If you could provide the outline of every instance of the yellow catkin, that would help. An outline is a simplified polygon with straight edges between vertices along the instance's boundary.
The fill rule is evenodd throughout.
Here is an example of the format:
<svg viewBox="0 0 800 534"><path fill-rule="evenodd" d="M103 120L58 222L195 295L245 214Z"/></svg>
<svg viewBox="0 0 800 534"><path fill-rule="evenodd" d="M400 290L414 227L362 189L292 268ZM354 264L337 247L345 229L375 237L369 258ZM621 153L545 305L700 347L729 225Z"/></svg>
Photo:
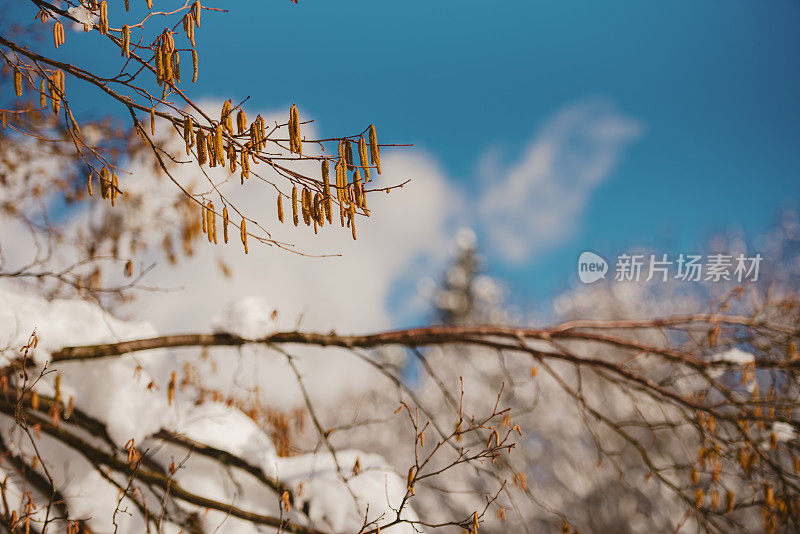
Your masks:
<svg viewBox="0 0 800 534"><path fill-rule="evenodd" d="M203 203L201 210L201 228L203 233L206 234L208 233L207 220L207 211L205 203Z"/></svg>
<svg viewBox="0 0 800 534"><path fill-rule="evenodd" d="M200 24L201 6L200 0L196 0L193 5L193 13L196 26L197 27L199 28Z"/></svg>
<svg viewBox="0 0 800 534"><path fill-rule="evenodd" d="M353 191L354 201L357 207L362 207L362 199L363 193L360 174L358 168L355 168L353 175Z"/></svg>
<svg viewBox="0 0 800 534"><path fill-rule="evenodd" d="M294 131L294 115L293 110L295 106L293 103L290 108L288 121L287 125L289 141L289 147L290 153L295 153L296 151Z"/></svg>
<svg viewBox="0 0 800 534"><path fill-rule="evenodd" d="M347 170L352 171L354 167L353 162L354 164L353 157L352 148L351 144L349 140L345 140L344 148L344 152L347 165Z"/></svg>
<svg viewBox="0 0 800 534"><path fill-rule="evenodd" d="M324 206L322 201L322 197L319 193L315 193L314 197L313 208L313 213L316 221L320 227L323 227L325 218L324 213Z"/></svg>
<svg viewBox="0 0 800 534"><path fill-rule="evenodd" d="M155 108L151 108L150 111L150 117L151 135L155 136Z"/></svg>
<svg viewBox="0 0 800 534"><path fill-rule="evenodd" d="M340 158L337 162L335 168L336 174L336 178L337 198L340 204L344 202L346 180L344 177L344 160Z"/></svg>
<svg viewBox="0 0 800 534"><path fill-rule="evenodd" d="M341 227L345 227L345 213L346 185L345 164L343 159L340 159L337 163L337 194L339 201Z"/></svg>
<svg viewBox="0 0 800 534"><path fill-rule="evenodd" d="M175 50L175 46L174 39L172 32L169 28L165 28L162 35L162 43L164 47L165 52L169 53Z"/></svg>
<svg viewBox="0 0 800 534"><path fill-rule="evenodd" d="M92 185L92 174L90 173L87 180L87 188L89 196L91 197L93 196Z"/></svg>
<svg viewBox="0 0 800 534"><path fill-rule="evenodd" d="M321 170L323 179L323 188L326 218L330 224L332 221L332 211L329 174L329 164L327 159L323 159L321 166Z"/></svg>
<svg viewBox="0 0 800 534"><path fill-rule="evenodd" d="M369 181L370 177L370 169L368 160L367 147L363 134L359 139L358 146L358 150L359 154L360 164L363 169L364 174L365 182Z"/></svg>
<svg viewBox="0 0 800 534"><path fill-rule="evenodd" d="M259 137L257 129L257 125L254 121L249 130L250 143L255 149L257 152L260 148Z"/></svg>
<svg viewBox="0 0 800 534"><path fill-rule="evenodd" d="M376 166L377 173L381 175L381 167L379 145L378 147L376 131L374 124L370 126L369 132L370 154L370 159L372 164Z"/></svg>
<svg viewBox="0 0 800 534"><path fill-rule="evenodd" d="M165 81L170 82L175 78L174 74L173 67L171 59L171 54L167 48L166 44L162 42L161 50L162 58L162 65L164 69L164 77Z"/></svg>
<svg viewBox="0 0 800 534"><path fill-rule="evenodd" d="M207 150L209 159L209 163L210 167L215 167L217 164L217 156L215 136L214 132L209 132L206 138Z"/></svg>
<svg viewBox="0 0 800 534"><path fill-rule="evenodd" d="M247 236L246 223L245 219L243 218L241 222L241 228L240 226L241 234L241 238L244 248L245 254L249 253L248 252Z"/></svg>
<svg viewBox="0 0 800 534"><path fill-rule="evenodd" d="M220 122L224 127L227 132L231 135L233 135L232 121L231 112L232 111L231 104L231 100L227 99L223 105L220 118Z"/></svg>
<svg viewBox="0 0 800 534"><path fill-rule="evenodd" d="M249 178L249 171L250 169L248 153L248 147L246 144L245 148L241 152L241 181L243 184L245 180Z"/></svg>
<svg viewBox="0 0 800 534"><path fill-rule="evenodd" d="M290 108L289 130L290 142L290 152L300 154L302 154L302 143L299 130L299 114L296 105L292 104Z"/></svg>
<svg viewBox="0 0 800 534"><path fill-rule="evenodd" d="M55 377L54 384L54 388L55 390L54 401L59 404L62 400L61 379L61 374L57 373Z"/></svg>
<svg viewBox="0 0 800 534"><path fill-rule="evenodd" d="M172 53L172 65L175 79L177 83L181 83L180 70L180 57L177 50Z"/></svg>
<svg viewBox="0 0 800 534"><path fill-rule="evenodd" d="M244 110L239 109L237 116L237 130L239 135L243 135L247 127L247 119Z"/></svg>
<svg viewBox="0 0 800 534"><path fill-rule="evenodd" d="M13 73L14 89L17 97L22 97L22 75L19 69L15 67Z"/></svg>
<svg viewBox="0 0 800 534"><path fill-rule="evenodd" d="M111 201L112 207L115 206L115 202L119 191L118 182L116 173L112 171L111 176Z"/></svg>
<svg viewBox="0 0 800 534"><path fill-rule="evenodd" d="M152 10L153 6L153 4L152 0L146 0L147 5L149 10Z"/></svg>
<svg viewBox="0 0 800 534"><path fill-rule="evenodd" d="M63 27L60 21L56 21L53 27L53 34L54 44L55 48L59 48L63 42Z"/></svg>
<svg viewBox="0 0 800 534"><path fill-rule="evenodd" d="M294 145L294 114L291 109L295 107L293 103L289 109L289 122L286 123L286 128L289 133L289 151L293 154L295 153L296 149Z"/></svg>
<svg viewBox="0 0 800 534"><path fill-rule="evenodd" d="M297 154L302 154L302 143L300 135L300 130L299 113L296 106L293 103L292 110L292 115L294 127L293 133L295 138L295 150Z"/></svg>
<svg viewBox="0 0 800 534"><path fill-rule="evenodd" d="M223 220L223 235L224 243L228 244L228 224L229 220L228 215L228 211L226 206L223 207L223 212L222 216Z"/></svg>
<svg viewBox="0 0 800 534"><path fill-rule="evenodd" d="M122 45L121 50L122 56L126 58L130 57L130 27L126 24L122 26Z"/></svg>
<svg viewBox="0 0 800 534"><path fill-rule="evenodd" d="M297 201L297 187L293 185L292 194L292 204L293 222L294 226L298 226L299 220L298 216Z"/></svg>
<svg viewBox="0 0 800 534"><path fill-rule="evenodd" d="M205 203L203 208L205 213L207 239L208 239L209 243L213 242L213 219L212 221L213 214L209 208L209 203Z"/></svg>
<svg viewBox="0 0 800 534"><path fill-rule="evenodd" d="M156 75L156 78L159 86L161 85L164 79L164 72L163 59L160 47L156 49L154 54Z"/></svg>
<svg viewBox="0 0 800 534"><path fill-rule="evenodd" d="M303 188L301 195L301 210L304 224L309 226L311 222L310 214L310 210L308 198L308 194L309 192L307 188Z"/></svg>
<svg viewBox="0 0 800 534"><path fill-rule="evenodd" d="M185 140L186 148L186 154L189 155L191 154L191 148L194 144L193 131L193 122L191 116L186 116L184 119L184 129L183 136Z"/></svg>
<svg viewBox="0 0 800 534"><path fill-rule="evenodd" d="M726 512L729 514L734 511L735 503L735 495L733 491L727 489L726 494Z"/></svg>
<svg viewBox="0 0 800 534"><path fill-rule="evenodd" d="M194 84L197 80L198 76L198 55L195 49L191 51L192 55L193 69L193 74L192 81Z"/></svg>
<svg viewBox="0 0 800 534"><path fill-rule="evenodd" d="M207 218L209 242L217 243L216 232L216 217L214 209L213 203L209 201L206 208L207 210Z"/></svg>
<svg viewBox="0 0 800 534"><path fill-rule="evenodd" d="M108 169L104 166L100 174L101 196L104 200L109 197L110 175Z"/></svg>
<svg viewBox="0 0 800 534"><path fill-rule="evenodd" d="M99 29L100 33L104 35L108 34L108 21L107 4L106 0L102 0L100 3L100 8Z"/></svg>
<svg viewBox="0 0 800 534"><path fill-rule="evenodd" d="M213 240L214 244L217 244L217 230L216 215L214 209L213 204L211 204L210 209L212 217Z"/></svg>
<svg viewBox="0 0 800 534"><path fill-rule="evenodd" d="M42 109L46 108L47 104L46 95L46 82L44 78L41 80L40 87L40 106Z"/></svg>
<svg viewBox="0 0 800 534"><path fill-rule="evenodd" d="M282 202L282 197L280 193L280 191L277 196L277 213L279 222L283 223L284 221L284 216Z"/></svg>
<svg viewBox="0 0 800 534"><path fill-rule="evenodd" d="M214 139L214 146L216 158L218 162L224 162L225 156L224 152L223 139L222 125L218 122L215 126Z"/></svg>
<svg viewBox="0 0 800 534"><path fill-rule="evenodd" d="M185 22L186 26L185 28L187 35L192 47L196 46L194 30L194 17L192 13L188 13L185 18Z"/></svg>
<svg viewBox="0 0 800 534"><path fill-rule="evenodd" d="M51 98L51 105L52 111L54 115L58 115L60 109L61 101L61 96L59 93L59 71L57 71L50 82L49 90Z"/></svg>
<svg viewBox="0 0 800 534"><path fill-rule="evenodd" d="M236 160L237 154L235 145L233 143L229 143L227 153L229 164L229 169L231 173L235 173L237 168L236 164Z"/></svg>
<svg viewBox="0 0 800 534"><path fill-rule="evenodd" d="M266 136L265 132L264 121L260 114L257 118L255 126L256 150L259 151L264 149L266 145Z"/></svg>
<svg viewBox="0 0 800 534"><path fill-rule="evenodd" d="M207 162L207 151L206 140L204 131L200 128L198 128L196 136L197 152L198 158L198 162L201 166Z"/></svg>

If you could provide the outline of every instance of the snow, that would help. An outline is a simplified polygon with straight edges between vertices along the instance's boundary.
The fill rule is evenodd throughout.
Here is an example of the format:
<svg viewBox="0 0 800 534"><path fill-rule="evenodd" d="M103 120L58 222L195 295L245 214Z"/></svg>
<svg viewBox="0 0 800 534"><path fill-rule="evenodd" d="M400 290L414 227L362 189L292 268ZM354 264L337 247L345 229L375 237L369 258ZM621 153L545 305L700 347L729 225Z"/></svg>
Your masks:
<svg viewBox="0 0 800 534"><path fill-rule="evenodd" d="M360 530L368 510L368 521L381 517L383 522L393 520L406 491L404 479L379 456L354 450L338 451L335 459L328 451L281 458L267 434L240 410L220 403L192 404L177 393L172 404L167 401L166 383L177 361L168 350L159 349L109 359L50 363L50 352L65 346L119 341L158 335L150 323L118 320L91 303L77 300L49 300L23 293L4 281L0 285L0 338L7 361L35 330L40 343L32 355L37 364L59 371L63 398L74 397L75 407L106 424L111 440L121 446L133 438L138 449L148 451L165 469L173 461L180 466L174 477L179 485L197 494L253 512L275 516L280 514L280 496L248 473L224 466L212 459L148 436L167 428L189 438L239 456L294 489L296 497L290 517L297 522L336 532ZM113 532L115 519L120 533L141 533L147 528L133 502L123 500L121 507L130 513L117 511L119 492L79 453L42 433L35 443L74 517L88 517L93 533ZM272 310L263 299L247 298L231 304L215 324L218 328L250 338L261 337L274 330ZM0 434L12 452L30 460L35 453L28 435L8 416L0 416ZM198 510L207 531L253 533L266 531L221 512ZM52 396L54 373L49 373L36 384L36 389ZM414 533L412 526L402 523L391 530L400 533ZM22 497L22 491L11 483L8 495ZM97 436L83 436L98 447L105 447ZM352 470L357 458L362 470L356 475ZM409 508L404 513L405 519L417 519ZM172 524L166 532L177 532ZM197 509L187 504L185 510Z"/></svg>
<svg viewBox="0 0 800 534"><path fill-rule="evenodd" d="M246 339L258 339L266 337L276 330L276 313L275 308L270 306L262 296L248 296L231 302L225 307L222 314L215 317L212 321L212 326L215 332L221 332L234 334Z"/></svg>
<svg viewBox="0 0 800 534"><path fill-rule="evenodd" d="M309 516L315 524L322 525L334 532L359 531L367 511L361 498L357 507L346 486L341 482L337 464L330 454L321 454L279 459L278 472L282 480L290 481L295 488L303 485L296 504L301 508L308 502ZM384 523L394 519L406 492L405 482L380 456L351 450L337 452L336 459L345 476L350 476L357 459L362 471L348 480L350 490L358 497L366 495L381 495L382 498L371 500L367 521L379 520ZM409 525L403 524L392 528L392 532L411 533L415 530ZM411 520L417 519L412 513L405 513L404 518Z"/></svg>
<svg viewBox="0 0 800 534"><path fill-rule="evenodd" d="M169 424L175 413L168 408L166 397L162 392L146 389L150 379L145 372L137 372L137 365L154 366L154 370L165 364L165 351L150 351L135 358L120 358L91 361L64 362L47 366L61 373L64 398L74 397L75 407L106 423L109 434L114 442L121 445L132 439L137 441ZM65 346L94 344L152 337L158 333L146 322L123 322L103 312L99 307L85 301L58 299L51 301L15 292L9 285L0 285L0 343L8 347L19 347L25 344L31 333L35 330L40 343L32 355L38 365L48 363L50 352ZM47 392L51 381L44 381L41 386Z"/></svg>
<svg viewBox="0 0 800 534"><path fill-rule="evenodd" d="M739 366L744 366L753 362L755 357L751 354L737 348L733 348L712 356L711 361L720 362L724 362Z"/></svg>
<svg viewBox="0 0 800 534"><path fill-rule="evenodd" d="M771 432L776 435L777 441L780 443L784 443L792 440L798 437L798 433L793 426L788 423L781 421L773 423L772 427Z"/></svg>
<svg viewBox="0 0 800 534"><path fill-rule="evenodd" d="M91 11L83 5L71 7L66 11L78 21L83 24L92 24L98 20L98 16ZM77 30L78 28L83 29L79 25L76 29Z"/></svg>

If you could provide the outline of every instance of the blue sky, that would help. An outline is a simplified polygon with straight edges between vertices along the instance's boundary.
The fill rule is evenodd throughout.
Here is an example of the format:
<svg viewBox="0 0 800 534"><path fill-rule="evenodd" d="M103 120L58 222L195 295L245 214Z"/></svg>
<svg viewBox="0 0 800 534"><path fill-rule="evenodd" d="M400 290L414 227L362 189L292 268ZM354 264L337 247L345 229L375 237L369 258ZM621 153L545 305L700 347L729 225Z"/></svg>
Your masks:
<svg viewBox="0 0 800 534"><path fill-rule="evenodd" d="M228 14L204 13L197 43L201 58L200 79L191 94L196 97L250 98L263 109L282 109L296 101L306 115L314 118L322 136L356 132L374 121L385 141L415 144L411 149L431 156L468 199L484 191L481 165L490 154L504 167L519 161L531 140L561 111L588 101L601 101L642 129L625 147L574 218L574 230L555 243L515 263L489 250L489 270L508 279L515 302L524 306L546 299L568 286L578 254L587 248L609 256L641 246L664 252L697 252L713 234L740 227L751 238L768 229L781 209L796 207L800 185L800 5L796 1L674 1L657 3L626 0L599 2L530 1L390 2L303 0L296 6L287 0L207 2L203 4L228 9ZM65 54L81 54L83 63L102 65L106 58L91 56L94 36L77 36ZM80 105L97 113L113 112L112 104L86 95ZM214 35L228 35L235 29L235 43L215 44Z"/></svg>

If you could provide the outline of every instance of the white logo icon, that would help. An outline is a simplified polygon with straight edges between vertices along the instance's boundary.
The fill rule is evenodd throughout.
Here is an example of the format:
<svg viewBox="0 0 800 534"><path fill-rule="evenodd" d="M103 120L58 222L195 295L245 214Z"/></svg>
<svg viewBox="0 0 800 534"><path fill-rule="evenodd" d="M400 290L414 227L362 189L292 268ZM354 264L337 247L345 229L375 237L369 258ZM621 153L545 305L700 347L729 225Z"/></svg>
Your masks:
<svg viewBox="0 0 800 534"><path fill-rule="evenodd" d="M608 270L608 264L603 258L596 254L588 251L581 254L578 261L578 274L580 281L586 284L592 283L600 279L604 278Z"/></svg>

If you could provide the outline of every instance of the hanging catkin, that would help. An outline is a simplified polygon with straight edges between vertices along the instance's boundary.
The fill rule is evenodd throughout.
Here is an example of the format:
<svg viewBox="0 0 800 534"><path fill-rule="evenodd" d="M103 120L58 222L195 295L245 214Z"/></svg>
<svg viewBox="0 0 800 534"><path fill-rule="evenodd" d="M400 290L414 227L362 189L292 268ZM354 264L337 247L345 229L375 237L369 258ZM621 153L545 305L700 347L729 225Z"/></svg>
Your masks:
<svg viewBox="0 0 800 534"><path fill-rule="evenodd" d="M370 169L368 160L367 147L363 134L359 139L358 146L358 150L359 154L360 164L363 170L365 182L368 182L370 178Z"/></svg>
<svg viewBox="0 0 800 534"><path fill-rule="evenodd" d="M99 30L101 34L106 35L108 32L108 21L107 4L106 0L101 0L100 5Z"/></svg>
<svg viewBox="0 0 800 534"><path fill-rule="evenodd" d="M198 163L203 166L207 161L207 152L206 137L204 132L201 128L197 128L196 141L198 157Z"/></svg>
<svg viewBox="0 0 800 534"><path fill-rule="evenodd" d="M186 154L189 155L191 154L191 148L194 144L193 133L193 127L192 118L187 115L184 119L184 128L183 136L185 141L186 147Z"/></svg>
<svg viewBox="0 0 800 534"><path fill-rule="evenodd" d="M237 116L237 132L240 136L244 133L247 128L247 119L244 110L239 109Z"/></svg>
<svg viewBox="0 0 800 534"><path fill-rule="evenodd" d="M248 252L247 233L246 226L246 222L244 218L243 218L241 222L240 231L241 236L241 240L243 244L245 253L247 254Z"/></svg>
<svg viewBox="0 0 800 534"><path fill-rule="evenodd" d="M232 119L231 112L231 100L229 99L225 101L222 109L221 114L220 122L224 127L228 134L233 135Z"/></svg>
<svg viewBox="0 0 800 534"><path fill-rule="evenodd" d="M228 244L228 222L229 222L227 206L223 206L223 212L222 216L223 220L223 235L224 243Z"/></svg>
<svg viewBox="0 0 800 534"><path fill-rule="evenodd" d="M130 28L126 23L122 28L122 46L121 48L122 56L126 58L130 57Z"/></svg>
<svg viewBox="0 0 800 534"><path fill-rule="evenodd" d="M297 187L293 185L292 194L292 204L293 222L294 226L298 226L299 220L298 215L297 200Z"/></svg>
<svg viewBox="0 0 800 534"><path fill-rule="evenodd" d="M374 124L370 126L369 134L370 148L370 159L372 164L376 166L378 174L381 174L381 167L379 146L378 146L375 126Z"/></svg>
<svg viewBox="0 0 800 534"><path fill-rule="evenodd" d="M323 159L321 166L323 181L324 206L326 217L330 224L332 221L332 212L329 173L329 164L327 159Z"/></svg>
<svg viewBox="0 0 800 534"><path fill-rule="evenodd" d="M19 68L15 67L13 73L14 90L17 97L22 97L22 76L21 72Z"/></svg>

